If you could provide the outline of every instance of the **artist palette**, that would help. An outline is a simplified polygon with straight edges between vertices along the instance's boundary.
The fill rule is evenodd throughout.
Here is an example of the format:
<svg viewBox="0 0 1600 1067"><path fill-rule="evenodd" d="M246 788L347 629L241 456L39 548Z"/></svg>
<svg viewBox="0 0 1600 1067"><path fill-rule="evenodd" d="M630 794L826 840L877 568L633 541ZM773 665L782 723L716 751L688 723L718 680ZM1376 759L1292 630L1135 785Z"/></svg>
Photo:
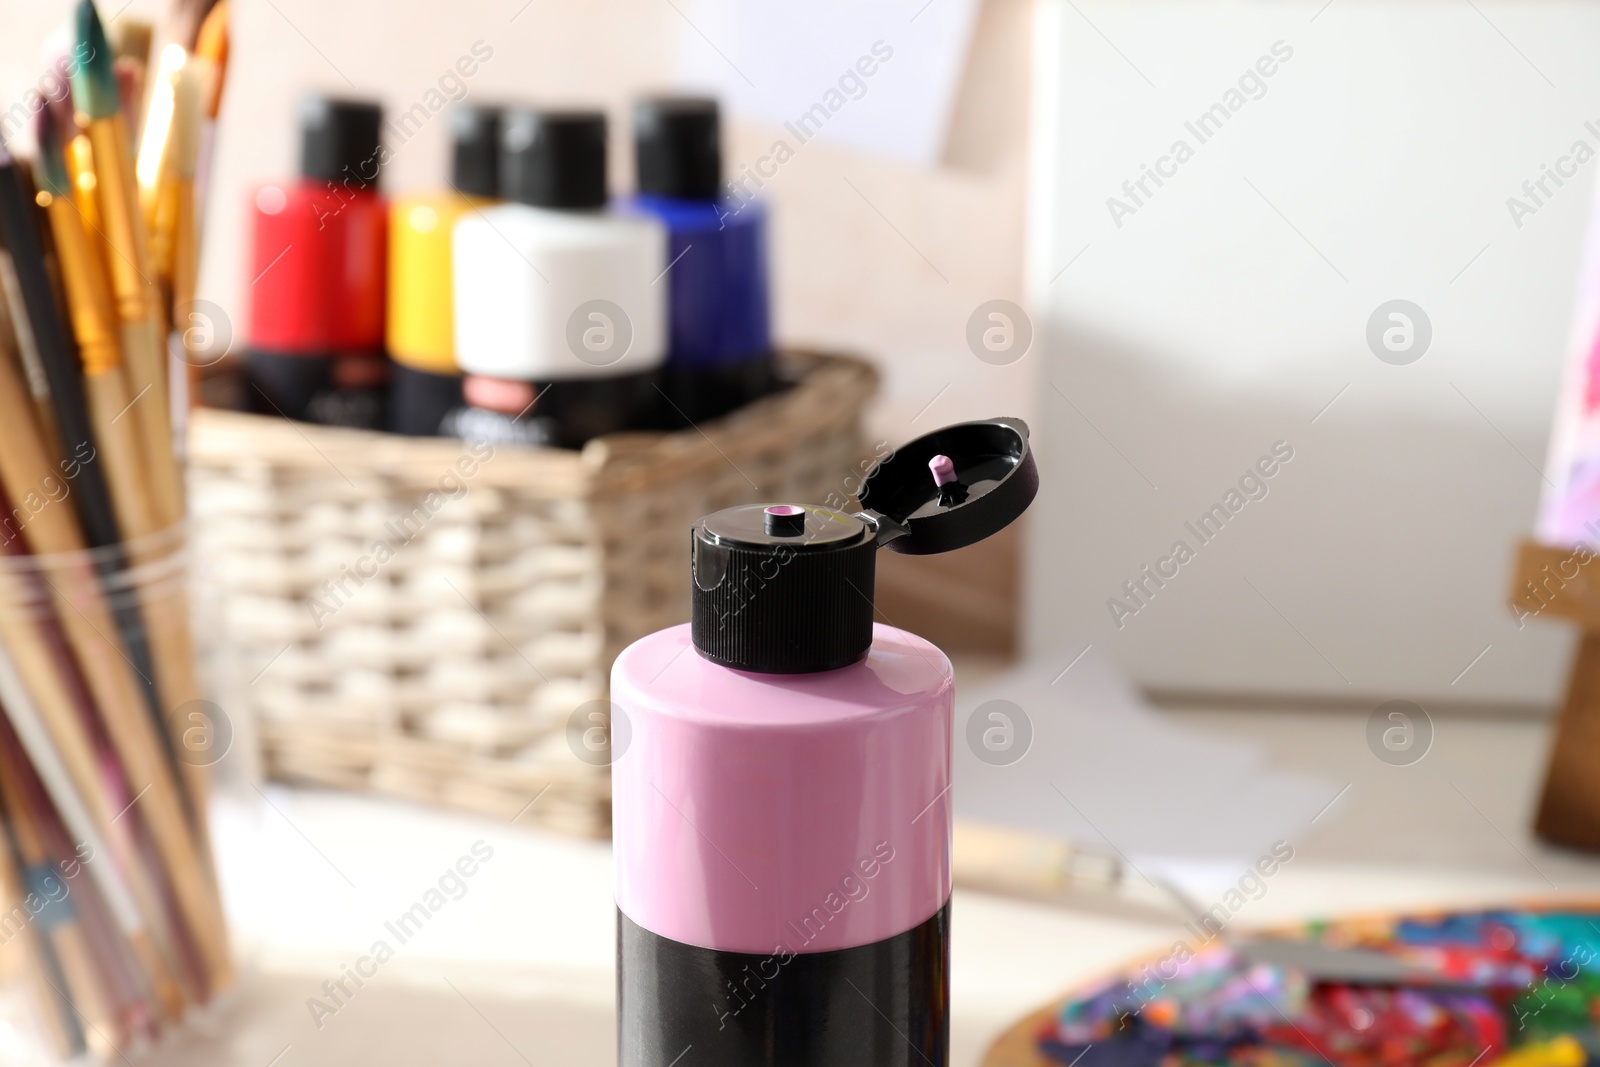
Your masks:
<svg viewBox="0 0 1600 1067"><path fill-rule="evenodd" d="M1178 1067L1193 1064L1247 1064L1253 1067L1413 1067L1580 1067L1600 1060L1600 905L1567 908L1514 908L1315 922L1268 937L1242 937L1191 944L1182 952L1162 954L1161 968L1143 960L1023 1020L991 1048L984 1067Z"/></svg>

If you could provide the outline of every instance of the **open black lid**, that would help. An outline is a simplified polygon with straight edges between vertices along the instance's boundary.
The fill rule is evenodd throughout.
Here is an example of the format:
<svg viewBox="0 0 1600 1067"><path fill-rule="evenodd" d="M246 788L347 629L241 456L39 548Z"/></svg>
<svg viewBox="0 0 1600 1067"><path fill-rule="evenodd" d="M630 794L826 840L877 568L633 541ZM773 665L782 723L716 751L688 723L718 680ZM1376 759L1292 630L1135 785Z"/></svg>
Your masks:
<svg viewBox="0 0 1600 1067"><path fill-rule="evenodd" d="M858 497L867 514L887 520L878 540L882 546L903 554L934 554L965 547L999 532L1023 513L1037 494L1038 475L1029 443L1029 427L1019 418L1001 418L946 426L903 445L869 472Z"/></svg>
<svg viewBox="0 0 1600 1067"><path fill-rule="evenodd" d="M701 656L726 667L766 673L804 673L840 668L864 656L872 643L874 559L879 546L908 554L932 554L965 547L996 533L1020 516L1036 495L1039 483L1025 423L1011 417L948 426L908 443L870 469L859 496L863 509L858 515L798 502L733 507L701 518L692 531L692 639Z"/></svg>

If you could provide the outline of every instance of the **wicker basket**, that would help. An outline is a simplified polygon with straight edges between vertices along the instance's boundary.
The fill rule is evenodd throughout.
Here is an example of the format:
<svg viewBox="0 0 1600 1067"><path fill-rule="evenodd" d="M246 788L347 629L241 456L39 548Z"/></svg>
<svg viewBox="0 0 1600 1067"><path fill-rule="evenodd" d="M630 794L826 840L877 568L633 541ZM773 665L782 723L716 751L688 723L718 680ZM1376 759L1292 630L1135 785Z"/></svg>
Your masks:
<svg viewBox="0 0 1600 1067"><path fill-rule="evenodd" d="M409 797L591 835L609 832L609 773L578 758L568 724L589 702L605 699L608 668L619 650L646 633L688 619L687 530L697 516L733 504L776 499L847 500L862 469L861 414L878 381L869 365L842 356L785 355L794 386L704 427L671 434L626 434L596 440L581 452L465 446L447 439L406 438L208 409L197 410L190 430L189 459L204 636L224 669L223 700L254 719L270 776Z"/></svg>

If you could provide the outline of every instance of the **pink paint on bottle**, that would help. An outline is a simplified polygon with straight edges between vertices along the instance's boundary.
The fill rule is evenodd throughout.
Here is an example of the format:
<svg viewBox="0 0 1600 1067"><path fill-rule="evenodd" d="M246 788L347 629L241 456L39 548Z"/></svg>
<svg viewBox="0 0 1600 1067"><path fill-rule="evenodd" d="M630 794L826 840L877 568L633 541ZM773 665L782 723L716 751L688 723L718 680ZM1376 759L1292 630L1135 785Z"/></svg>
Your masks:
<svg viewBox="0 0 1600 1067"><path fill-rule="evenodd" d="M951 826L950 784L953 684L949 662L940 650L913 634L873 622L872 592L877 549L923 554L963 547L996 532L1019 516L1037 492L1037 475L1022 421L1000 419L950 426L906 445L867 474L856 513L789 503L731 508L702 518L692 529L692 622L642 638L619 655L612 672L614 819L618 921L619 1062L623 1067L716 1065L945 1064L948 1058L948 956Z"/></svg>

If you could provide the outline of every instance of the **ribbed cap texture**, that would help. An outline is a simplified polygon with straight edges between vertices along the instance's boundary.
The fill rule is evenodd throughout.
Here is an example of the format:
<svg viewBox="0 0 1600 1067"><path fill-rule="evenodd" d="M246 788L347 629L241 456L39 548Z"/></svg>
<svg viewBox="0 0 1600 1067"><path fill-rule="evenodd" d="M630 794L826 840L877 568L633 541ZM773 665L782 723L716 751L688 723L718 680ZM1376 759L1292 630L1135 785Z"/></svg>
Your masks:
<svg viewBox="0 0 1600 1067"><path fill-rule="evenodd" d="M821 549L753 549L705 544L695 530L695 577L692 583L692 640L699 652L713 662L736 669L765 673L808 673L845 667L863 657L871 645L876 545L871 537L844 547ZM726 563L720 578L710 590L701 585L713 579L719 556Z"/></svg>

